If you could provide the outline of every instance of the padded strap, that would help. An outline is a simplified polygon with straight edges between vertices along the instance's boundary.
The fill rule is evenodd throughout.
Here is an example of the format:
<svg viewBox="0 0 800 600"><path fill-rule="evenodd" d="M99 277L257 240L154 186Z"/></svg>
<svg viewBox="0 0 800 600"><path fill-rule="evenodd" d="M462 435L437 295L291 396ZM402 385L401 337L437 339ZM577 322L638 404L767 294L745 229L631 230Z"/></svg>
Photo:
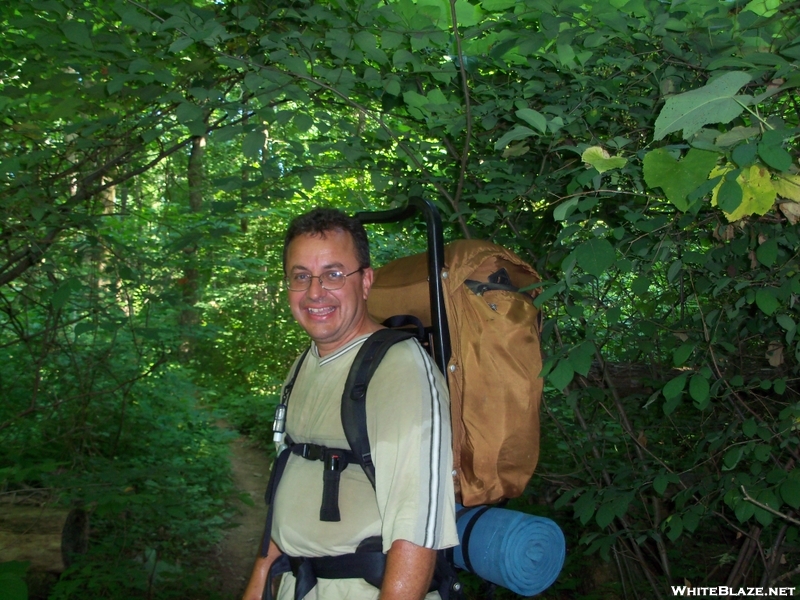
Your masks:
<svg viewBox="0 0 800 600"><path fill-rule="evenodd" d="M393 329L399 329L413 327L416 331L415 337L421 343L425 343L425 328L421 320L417 316L407 314L391 316L382 322L385 327Z"/></svg>
<svg viewBox="0 0 800 600"><path fill-rule="evenodd" d="M366 394L369 383L388 349L395 344L414 336L410 333L388 329L381 329L372 334L360 348L347 377L341 403L341 416L343 428L349 445L355 457L355 462L360 464L372 486L375 487L375 468L372 461L370 444L367 429L366 406Z"/></svg>

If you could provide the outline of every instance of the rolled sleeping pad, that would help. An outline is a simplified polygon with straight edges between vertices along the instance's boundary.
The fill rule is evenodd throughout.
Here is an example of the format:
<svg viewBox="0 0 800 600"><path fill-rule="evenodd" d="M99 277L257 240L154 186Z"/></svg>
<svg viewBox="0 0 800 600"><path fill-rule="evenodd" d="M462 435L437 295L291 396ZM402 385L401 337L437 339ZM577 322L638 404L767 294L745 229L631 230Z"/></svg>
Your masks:
<svg viewBox="0 0 800 600"><path fill-rule="evenodd" d="M471 572L488 581L506 588L522 596L532 596L540 593L553 584L562 569L565 558L565 539L562 531L555 522L547 518L489 506L466 508L457 505L457 527L460 545L454 548L453 560L456 566Z"/></svg>

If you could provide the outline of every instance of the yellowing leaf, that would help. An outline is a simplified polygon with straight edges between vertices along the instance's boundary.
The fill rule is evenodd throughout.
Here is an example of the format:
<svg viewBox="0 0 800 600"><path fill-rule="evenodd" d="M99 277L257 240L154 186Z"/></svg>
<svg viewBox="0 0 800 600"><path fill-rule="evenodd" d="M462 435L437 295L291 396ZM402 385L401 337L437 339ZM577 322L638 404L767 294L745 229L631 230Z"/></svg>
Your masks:
<svg viewBox="0 0 800 600"><path fill-rule="evenodd" d="M624 167L627 163L627 159L620 157L611 157L606 150L599 146L595 146L586 149L582 155L582 160L586 163L593 167L600 173L610 170Z"/></svg>
<svg viewBox="0 0 800 600"><path fill-rule="evenodd" d="M783 364L784 360L783 356L784 348L780 342L772 341L769 344L766 356L770 365L774 367L777 367Z"/></svg>
<svg viewBox="0 0 800 600"><path fill-rule="evenodd" d="M777 194L782 197L796 202L800 202L800 175L783 175L772 181L772 184Z"/></svg>
<svg viewBox="0 0 800 600"><path fill-rule="evenodd" d="M770 172L765 168L758 165L753 165L748 169L744 169L736 179L742 190L742 202L731 214L723 211L729 221L734 222L752 214L762 215L766 214L774 204L777 195L770 176ZM711 171L710 179L726 173L732 169L731 164L723 167L717 167ZM724 176L712 192L712 205L717 206L718 202L718 194L724 180Z"/></svg>
<svg viewBox="0 0 800 600"><path fill-rule="evenodd" d="M785 202L778 204L778 207L787 219L792 226L800 222L800 202L789 202Z"/></svg>

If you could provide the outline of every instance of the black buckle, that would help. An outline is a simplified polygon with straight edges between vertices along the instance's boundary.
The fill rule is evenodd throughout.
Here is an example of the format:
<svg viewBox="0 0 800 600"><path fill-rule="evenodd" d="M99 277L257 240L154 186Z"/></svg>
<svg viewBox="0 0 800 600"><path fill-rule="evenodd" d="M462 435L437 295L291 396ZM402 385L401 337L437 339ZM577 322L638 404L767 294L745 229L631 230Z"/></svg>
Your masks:
<svg viewBox="0 0 800 600"><path fill-rule="evenodd" d="M321 446L314 444L303 444L301 448L300 456L305 459L310 460L323 460L323 449Z"/></svg>

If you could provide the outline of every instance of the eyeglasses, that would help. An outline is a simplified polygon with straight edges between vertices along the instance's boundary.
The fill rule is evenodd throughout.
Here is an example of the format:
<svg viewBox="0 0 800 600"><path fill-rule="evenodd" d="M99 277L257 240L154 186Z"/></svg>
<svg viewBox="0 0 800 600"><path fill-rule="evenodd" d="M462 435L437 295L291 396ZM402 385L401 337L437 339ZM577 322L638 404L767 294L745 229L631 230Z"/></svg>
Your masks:
<svg viewBox="0 0 800 600"><path fill-rule="evenodd" d="M337 270L326 271L319 275L301 272L294 273L286 278L289 291L307 291L310 287L314 279L318 279L322 288L329 291L334 291L340 289L345 285L347 277L363 270L364 266L350 273L345 274Z"/></svg>

